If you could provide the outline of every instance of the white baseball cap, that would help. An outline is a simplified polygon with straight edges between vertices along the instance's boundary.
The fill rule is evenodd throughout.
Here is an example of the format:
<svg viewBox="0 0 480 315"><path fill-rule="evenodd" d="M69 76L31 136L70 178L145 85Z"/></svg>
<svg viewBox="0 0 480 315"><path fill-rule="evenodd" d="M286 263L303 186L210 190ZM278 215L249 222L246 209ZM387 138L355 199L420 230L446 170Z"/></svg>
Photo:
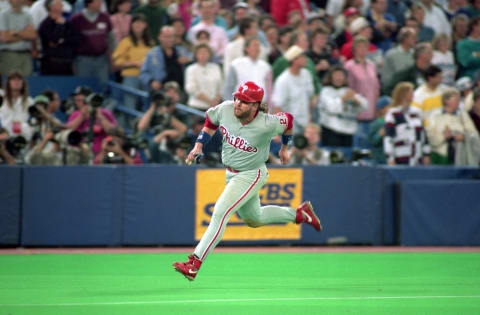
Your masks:
<svg viewBox="0 0 480 315"><path fill-rule="evenodd" d="M303 49L296 45L293 45L285 52L284 57L290 62L295 59L301 55L305 53L305 52Z"/></svg>
<svg viewBox="0 0 480 315"><path fill-rule="evenodd" d="M354 19L350 25L350 31L354 34L358 33L360 30L366 27L369 27L370 25L367 20L363 17L357 17L355 20Z"/></svg>

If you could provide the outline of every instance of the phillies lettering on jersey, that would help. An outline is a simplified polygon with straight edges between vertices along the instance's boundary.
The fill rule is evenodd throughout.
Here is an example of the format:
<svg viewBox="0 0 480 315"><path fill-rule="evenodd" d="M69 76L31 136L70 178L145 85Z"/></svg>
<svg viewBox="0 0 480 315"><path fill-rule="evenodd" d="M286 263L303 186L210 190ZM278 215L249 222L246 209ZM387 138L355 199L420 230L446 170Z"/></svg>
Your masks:
<svg viewBox="0 0 480 315"><path fill-rule="evenodd" d="M270 145L272 138L283 133L292 127L293 117L287 113L283 113L279 115L273 115L259 112L255 118L247 124L243 125L234 114L234 101L226 101L206 111L208 124L213 128L219 127L223 135L222 152L222 160L223 164L233 169L240 171L250 170L261 167L267 160L269 155Z"/></svg>
<svg viewBox="0 0 480 315"><path fill-rule="evenodd" d="M258 148L250 146L247 141L240 137L234 136L236 135L231 135L228 131L224 126L220 126L220 129L224 138L226 142L236 148L247 152L251 152L255 153L258 152Z"/></svg>

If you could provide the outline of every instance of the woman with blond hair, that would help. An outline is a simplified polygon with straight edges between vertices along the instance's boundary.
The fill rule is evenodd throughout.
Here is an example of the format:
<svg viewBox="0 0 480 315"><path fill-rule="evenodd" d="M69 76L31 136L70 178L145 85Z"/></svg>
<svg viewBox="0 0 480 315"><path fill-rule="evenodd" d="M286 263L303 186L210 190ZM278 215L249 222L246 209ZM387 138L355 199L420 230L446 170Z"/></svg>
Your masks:
<svg viewBox="0 0 480 315"><path fill-rule="evenodd" d="M388 164L391 165L403 164L412 166L421 164L426 165L430 164L430 150L422 118L422 111L411 105L413 99L414 85L408 82L400 82L395 87L392 97L392 107L387 113L385 119L385 126L384 149Z"/></svg>

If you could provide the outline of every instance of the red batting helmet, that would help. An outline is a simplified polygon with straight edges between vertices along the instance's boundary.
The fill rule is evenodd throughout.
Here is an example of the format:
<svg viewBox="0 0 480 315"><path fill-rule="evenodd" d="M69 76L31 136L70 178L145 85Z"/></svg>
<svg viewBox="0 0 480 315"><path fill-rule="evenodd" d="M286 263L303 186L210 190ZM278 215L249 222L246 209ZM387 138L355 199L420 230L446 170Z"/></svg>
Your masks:
<svg viewBox="0 0 480 315"><path fill-rule="evenodd" d="M249 81L243 84L238 88L237 92L233 93L233 96L241 100L242 101L250 103L257 102L261 102L263 98L264 94L264 89L253 82Z"/></svg>

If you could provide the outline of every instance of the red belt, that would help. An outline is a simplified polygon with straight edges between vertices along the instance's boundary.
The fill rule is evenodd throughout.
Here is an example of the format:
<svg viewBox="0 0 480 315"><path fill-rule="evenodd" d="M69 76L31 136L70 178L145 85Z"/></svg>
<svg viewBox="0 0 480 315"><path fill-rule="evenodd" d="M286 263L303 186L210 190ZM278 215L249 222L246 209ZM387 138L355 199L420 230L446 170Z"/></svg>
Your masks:
<svg viewBox="0 0 480 315"><path fill-rule="evenodd" d="M228 167L226 167L227 170L233 173L239 173L240 171L232 169Z"/></svg>

